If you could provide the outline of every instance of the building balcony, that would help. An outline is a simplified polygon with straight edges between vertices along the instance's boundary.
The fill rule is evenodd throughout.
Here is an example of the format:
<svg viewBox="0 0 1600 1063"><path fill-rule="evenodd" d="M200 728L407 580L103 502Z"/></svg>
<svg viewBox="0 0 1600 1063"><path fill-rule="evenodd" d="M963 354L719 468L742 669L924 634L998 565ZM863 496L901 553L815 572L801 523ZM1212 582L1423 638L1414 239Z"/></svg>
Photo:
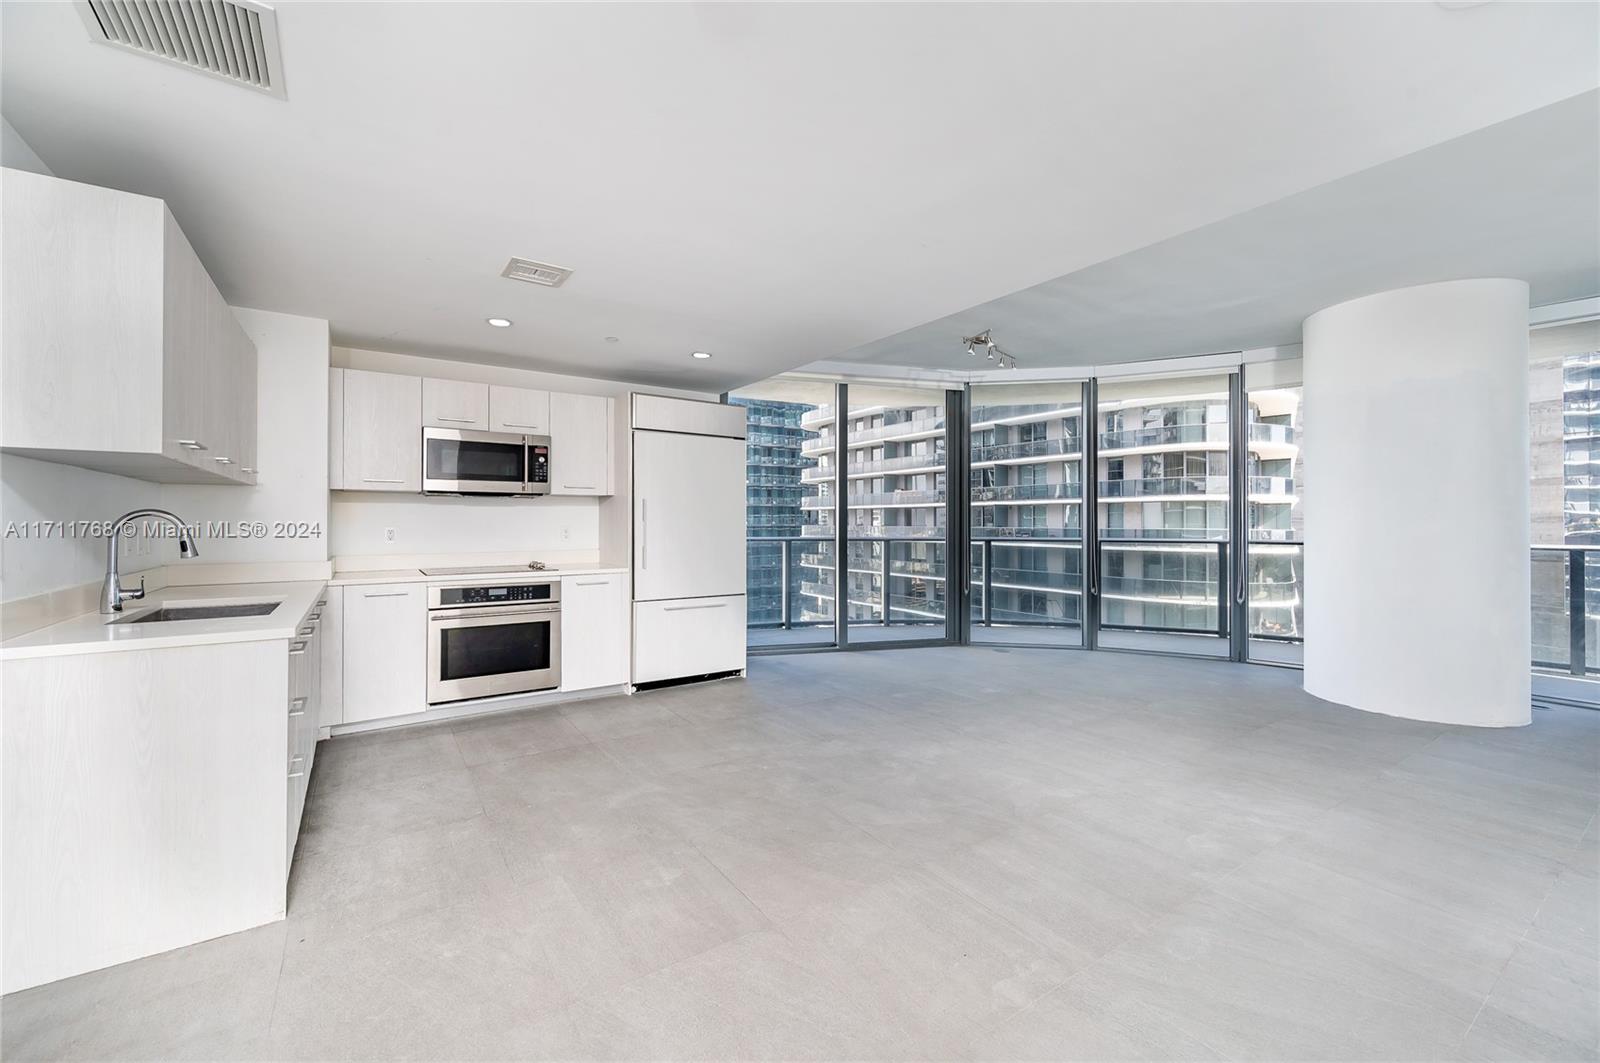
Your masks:
<svg viewBox="0 0 1600 1063"><path fill-rule="evenodd" d="M1021 484L972 487L971 500L974 504L1021 501L1037 502L1056 500L1075 501L1081 499L1081 483L1056 483L1052 484Z"/></svg>
<svg viewBox="0 0 1600 1063"><path fill-rule="evenodd" d="M973 406L971 413L971 425L974 430L1002 423L1032 423L1076 417L1081 415L1081 407L1076 404L1053 407L1037 403L1029 404L1007 404L987 406Z"/></svg>
<svg viewBox="0 0 1600 1063"><path fill-rule="evenodd" d="M941 490L931 491L908 490L900 491L860 493L847 495L847 509L899 508L926 506L943 506L945 499L945 492ZM802 508L814 510L835 508L833 497L809 496L800 503Z"/></svg>
<svg viewBox="0 0 1600 1063"><path fill-rule="evenodd" d="M944 471L946 464L946 454L941 448L933 454L905 455L871 461L851 461L848 465L846 472L848 478L860 478L896 472L920 471L933 472ZM831 468L811 468L802 473L802 480L809 483L833 481L835 469Z"/></svg>
<svg viewBox="0 0 1600 1063"><path fill-rule="evenodd" d="M1066 461L1081 458L1081 443L1077 437L1058 438L996 444L971 448L971 464L975 466L1042 457L1059 456Z"/></svg>
<svg viewBox="0 0 1600 1063"><path fill-rule="evenodd" d="M1102 499L1109 500L1138 497L1146 499L1162 497L1202 497L1224 501L1228 495L1228 476L1178 476L1099 481L1099 491ZM1252 476L1248 478L1248 491L1252 500L1273 500L1290 501L1294 498L1295 480L1287 477Z"/></svg>

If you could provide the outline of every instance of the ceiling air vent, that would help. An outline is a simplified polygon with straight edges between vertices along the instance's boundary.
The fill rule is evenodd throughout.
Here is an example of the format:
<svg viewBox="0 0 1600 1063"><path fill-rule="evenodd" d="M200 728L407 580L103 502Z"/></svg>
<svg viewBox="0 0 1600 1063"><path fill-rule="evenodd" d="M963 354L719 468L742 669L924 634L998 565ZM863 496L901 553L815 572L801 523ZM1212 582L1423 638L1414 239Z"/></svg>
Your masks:
<svg viewBox="0 0 1600 1063"><path fill-rule="evenodd" d="M77 0L76 5L93 40L160 59L283 99L284 89L276 19L273 7L251 0Z"/></svg>
<svg viewBox="0 0 1600 1063"><path fill-rule="evenodd" d="M551 287L559 287L570 277L572 270L561 267L520 258L513 257L502 272L502 276L511 279Z"/></svg>

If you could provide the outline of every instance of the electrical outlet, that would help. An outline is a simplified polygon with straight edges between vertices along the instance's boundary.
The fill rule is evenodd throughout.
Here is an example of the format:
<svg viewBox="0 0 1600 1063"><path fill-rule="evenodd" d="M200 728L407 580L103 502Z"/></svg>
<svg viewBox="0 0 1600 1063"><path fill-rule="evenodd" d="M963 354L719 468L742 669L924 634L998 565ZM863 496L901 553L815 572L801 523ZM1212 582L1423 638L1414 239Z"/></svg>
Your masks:
<svg viewBox="0 0 1600 1063"><path fill-rule="evenodd" d="M389 527L384 529L385 542L395 542L397 537L395 528Z"/></svg>
<svg viewBox="0 0 1600 1063"><path fill-rule="evenodd" d="M570 540L571 530L569 527L563 526L561 529L561 538L564 542Z"/></svg>

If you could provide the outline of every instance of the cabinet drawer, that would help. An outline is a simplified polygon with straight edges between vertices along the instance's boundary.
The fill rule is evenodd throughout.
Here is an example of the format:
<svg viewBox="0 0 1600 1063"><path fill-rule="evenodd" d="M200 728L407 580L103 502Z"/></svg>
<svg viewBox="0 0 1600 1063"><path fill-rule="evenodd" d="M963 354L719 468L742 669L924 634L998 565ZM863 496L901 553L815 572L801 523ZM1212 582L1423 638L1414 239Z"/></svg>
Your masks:
<svg viewBox="0 0 1600 1063"><path fill-rule="evenodd" d="M638 683L744 669L746 661L745 595L634 603L633 682Z"/></svg>

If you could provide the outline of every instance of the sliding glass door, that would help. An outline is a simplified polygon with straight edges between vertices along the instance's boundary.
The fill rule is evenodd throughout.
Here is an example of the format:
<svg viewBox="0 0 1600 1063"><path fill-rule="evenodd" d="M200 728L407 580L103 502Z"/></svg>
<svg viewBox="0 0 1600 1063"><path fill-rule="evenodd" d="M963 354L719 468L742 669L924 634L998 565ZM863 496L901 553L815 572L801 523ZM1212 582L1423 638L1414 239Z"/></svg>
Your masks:
<svg viewBox="0 0 1600 1063"><path fill-rule="evenodd" d="M1099 646L1230 656L1230 435L1229 376L1224 373L1097 382L1096 535L1092 587L1099 595Z"/></svg>
<svg viewBox="0 0 1600 1063"><path fill-rule="evenodd" d="M849 384L844 430L846 531L845 604L850 644L945 639L948 609L946 539L951 524L948 512L945 390L858 383Z"/></svg>
<svg viewBox="0 0 1600 1063"><path fill-rule="evenodd" d="M969 638L973 642L1075 646L1083 645L1083 383L1077 382L1016 385L974 385L969 391Z"/></svg>
<svg viewBox="0 0 1600 1063"><path fill-rule="evenodd" d="M830 647L835 641L834 457L831 426L835 387L828 382L779 378L732 393L728 402L746 408L746 452L747 639L751 647Z"/></svg>
<svg viewBox="0 0 1600 1063"><path fill-rule="evenodd" d="M1248 421L1245 435L1247 508L1246 549L1247 659L1269 663L1302 664L1304 627L1304 474L1302 464L1303 402L1299 360L1252 364L1243 368Z"/></svg>
<svg viewBox="0 0 1600 1063"><path fill-rule="evenodd" d="M977 383L962 391L891 383L782 377L729 396L748 410L749 643L753 649L840 648L964 640L979 644L1130 649L1298 665L1303 637L1302 402L1297 362L1274 363L1199 373L1020 383Z"/></svg>

